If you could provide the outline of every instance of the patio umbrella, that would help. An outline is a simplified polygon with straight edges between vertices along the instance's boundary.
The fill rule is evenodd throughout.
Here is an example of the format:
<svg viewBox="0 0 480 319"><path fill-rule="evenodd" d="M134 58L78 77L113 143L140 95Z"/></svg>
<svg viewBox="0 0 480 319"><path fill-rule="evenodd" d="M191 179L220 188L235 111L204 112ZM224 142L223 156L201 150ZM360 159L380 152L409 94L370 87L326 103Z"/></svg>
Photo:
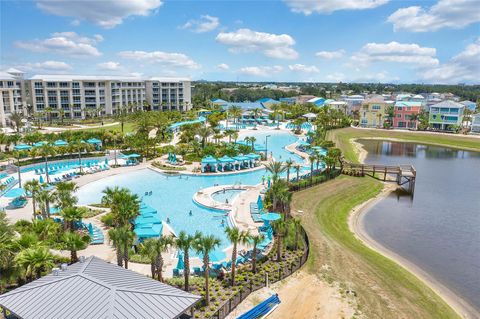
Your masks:
<svg viewBox="0 0 480 319"><path fill-rule="evenodd" d="M134 153L127 156L131 158L136 158L141 157L141 155L136 153Z"/></svg>
<svg viewBox="0 0 480 319"><path fill-rule="evenodd" d="M40 141L33 144L34 147L40 147L48 143L44 141Z"/></svg>
<svg viewBox="0 0 480 319"><path fill-rule="evenodd" d="M67 146L68 144L66 141L62 140L58 140L54 142L54 145L57 146Z"/></svg>
<svg viewBox="0 0 480 319"><path fill-rule="evenodd" d="M41 174L39 178L39 183L43 184L44 182L43 176Z"/></svg>
<svg viewBox="0 0 480 319"><path fill-rule="evenodd" d="M178 262L176 268L180 270L183 270L185 266L184 263L183 257L183 253L180 252L178 255Z"/></svg>
<svg viewBox="0 0 480 319"><path fill-rule="evenodd" d="M108 165L108 158L105 158L105 165Z"/></svg>
<svg viewBox="0 0 480 319"><path fill-rule="evenodd" d="M281 219L281 215L277 213L269 212L270 213L260 214L261 219L265 221L275 221Z"/></svg>
<svg viewBox="0 0 480 319"><path fill-rule="evenodd" d="M22 188L13 188L6 192L4 195L6 198L14 198L22 196L25 194L25 190Z"/></svg>

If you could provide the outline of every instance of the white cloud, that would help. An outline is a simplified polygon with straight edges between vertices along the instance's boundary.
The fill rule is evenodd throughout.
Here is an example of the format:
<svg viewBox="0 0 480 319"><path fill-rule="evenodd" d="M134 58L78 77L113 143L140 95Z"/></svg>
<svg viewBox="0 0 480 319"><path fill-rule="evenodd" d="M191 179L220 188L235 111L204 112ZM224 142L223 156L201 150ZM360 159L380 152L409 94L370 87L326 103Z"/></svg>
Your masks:
<svg viewBox="0 0 480 319"><path fill-rule="evenodd" d="M228 64L224 63L219 64L217 65L217 69L222 70L228 70L230 68Z"/></svg>
<svg viewBox="0 0 480 319"><path fill-rule="evenodd" d="M331 82L340 82L345 80L345 74L344 74L340 72L335 72L326 76L326 79Z"/></svg>
<svg viewBox="0 0 480 319"><path fill-rule="evenodd" d="M180 27L182 29L187 29L192 31L193 32L198 33L202 33L211 31L217 28L220 24L219 18L208 15L203 15L197 20L190 20Z"/></svg>
<svg viewBox="0 0 480 319"><path fill-rule="evenodd" d="M104 70L111 71L115 71L121 69L121 66L119 62L109 61L108 62L98 63L97 66L99 69Z"/></svg>
<svg viewBox="0 0 480 319"><path fill-rule="evenodd" d="M355 10L372 9L387 3L390 0L284 0L293 12L300 13L307 15L314 13L319 13L328 14L338 10Z"/></svg>
<svg viewBox="0 0 480 319"><path fill-rule="evenodd" d="M255 66L245 67L240 69L239 72L240 73L253 76L266 77L270 76L270 75L279 73L283 71L283 67L278 65L274 66Z"/></svg>
<svg viewBox="0 0 480 319"><path fill-rule="evenodd" d="M327 59L337 59L343 57L345 53L345 50L341 49L340 50L332 51L320 51L315 53L316 56L320 58Z"/></svg>
<svg viewBox="0 0 480 319"><path fill-rule="evenodd" d="M107 28L112 28L122 23L128 16L147 16L156 11L162 4L162 0L103 0L99 1L77 0L36 0L38 6L42 11L59 16L71 17L77 20L86 20L102 27Z"/></svg>
<svg viewBox="0 0 480 319"><path fill-rule="evenodd" d="M67 63L60 61L56 61L50 60L48 61L31 63L27 63L16 65L13 67L22 70L26 72L49 73L64 73L68 71L72 70L72 67Z"/></svg>
<svg viewBox="0 0 480 319"><path fill-rule="evenodd" d="M222 32L217 35L216 40L220 43L224 44L230 47L229 51L236 53L247 52L262 52L265 56L278 59L294 59L298 58L298 52L291 47L295 44L295 40L290 35L284 34L274 34L254 31L249 29L239 29L234 32Z"/></svg>
<svg viewBox="0 0 480 319"><path fill-rule="evenodd" d="M302 73L318 73L319 71L319 69L315 66L311 65L311 66L300 64L296 64L292 65L289 65L288 68L292 71Z"/></svg>
<svg viewBox="0 0 480 319"><path fill-rule="evenodd" d="M439 61L436 57L436 48L422 47L417 44L406 44L395 42L391 42L389 43L368 43L357 53L352 56L352 61L356 64L365 65L372 62L388 62L412 64L420 66L430 67L438 65Z"/></svg>
<svg viewBox="0 0 480 319"><path fill-rule="evenodd" d="M480 37L474 43L470 44L461 52L446 63L422 72L421 77L425 80L435 83L450 83L469 82L479 84L480 82Z"/></svg>
<svg viewBox="0 0 480 319"><path fill-rule="evenodd" d="M119 56L126 59L130 59L143 62L154 64L159 64L167 66L176 67L184 67L194 69L201 67L197 63L188 56L184 54L180 53L173 53L158 51L147 52L145 51L123 51L118 53Z"/></svg>
<svg viewBox="0 0 480 319"><path fill-rule="evenodd" d="M480 22L480 15L479 11L480 3L478 0L439 0L436 4L427 9L417 6L412 6L399 9L389 16L388 21L394 25L394 30L405 30L415 32L422 32L435 31L444 28L452 28L459 29L476 22Z"/></svg>
<svg viewBox="0 0 480 319"><path fill-rule="evenodd" d="M20 48L35 52L44 52L55 53L65 55L72 57L83 57L100 56L101 54L95 46L95 45L104 40L102 36L97 34L90 38L88 37L81 36L74 32L58 32L51 34L50 38L42 39L38 39L30 41L19 41L15 42L15 45Z"/></svg>

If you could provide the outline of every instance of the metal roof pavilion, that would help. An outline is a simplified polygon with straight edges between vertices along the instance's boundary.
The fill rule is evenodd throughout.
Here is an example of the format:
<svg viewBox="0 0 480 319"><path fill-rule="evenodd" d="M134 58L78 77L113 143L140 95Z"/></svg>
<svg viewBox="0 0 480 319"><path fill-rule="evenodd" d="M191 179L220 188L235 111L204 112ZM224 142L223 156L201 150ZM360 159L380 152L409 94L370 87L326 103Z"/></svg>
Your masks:
<svg viewBox="0 0 480 319"><path fill-rule="evenodd" d="M83 261L78 262L69 266L64 270L59 270L57 274L52 273L0 296L0 306L12 312L15 317L24 319L35 318L47 318L51 319L60 318L78 319L83 318L167 318L172 319L177 318L197 302L200 297L162 283L92 256Z"/></svg>

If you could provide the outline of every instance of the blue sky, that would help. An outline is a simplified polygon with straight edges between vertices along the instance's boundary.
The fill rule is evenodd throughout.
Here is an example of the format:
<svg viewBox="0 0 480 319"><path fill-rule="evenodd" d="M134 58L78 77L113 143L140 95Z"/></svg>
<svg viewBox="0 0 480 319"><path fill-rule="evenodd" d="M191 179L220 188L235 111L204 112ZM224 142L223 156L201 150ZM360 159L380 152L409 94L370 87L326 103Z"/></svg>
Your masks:
<svg viewBox="0 0 480 319"><path fill-rule="evenodd" d="M66 73L135 75L146 76L185 76L194 79L246 81L310 81L329 82L346 81L369 82L480 83L480 0L397 1L393 0L298 0L272 1L218 1L106 0L100 1L58 0L14 1L1 1L1 68L16 67L32 74Z"/></svg>

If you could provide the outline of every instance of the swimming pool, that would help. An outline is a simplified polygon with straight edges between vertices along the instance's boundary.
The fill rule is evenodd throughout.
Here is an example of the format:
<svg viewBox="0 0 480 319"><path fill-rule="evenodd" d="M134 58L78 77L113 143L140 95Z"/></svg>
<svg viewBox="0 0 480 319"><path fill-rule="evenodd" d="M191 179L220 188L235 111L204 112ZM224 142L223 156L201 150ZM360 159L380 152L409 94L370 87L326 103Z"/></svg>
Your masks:
<svg viewBox="0 0 480 319"><path fill-rule="evenodd" d="M238 195L244 191L243 189L224 189L226 190L222 190L212 193L211 196L215 201L222 203L232 203Z"/></svg>
<svg viewBox="0 0 480 319"><path fill-rule="evenodd" d="M99 203L101 199L103 190L107 187L119 186L128 188L140 197L144 203L151 206L157 210L159 218L163 221L170 220L170 225L177 234L183 230L190 234L198 230L206 234L212 234L218 237L222 242L220 246L212 255L212 261L218 261L227 258L223 250L230 245L224 233L225 226L229 224L225 213L199 206L193 200L193 196L198 190L216 185L232 185L236 184L249 185L255 185L262 182L262 177L268 175L264 169L240 173L220 175L171 175L159 173L150 169L143 169L129 173L111 176L88 184L80 188L78 192L79 204L86 204ZM255 136L259 142L267 135L271 135L268 141L268 148L276 159L284 161L289 157L300 163L304 161L299 156L284 149L285 146L294 142L298 139L289 133L280 131L271 133L259 132L250 132L244 136ZM153 191L151 196L144 196L145 192ZM228 196L238 196L238 194L228 192ZM221 193L220 199L225 199Z"/></svg>

